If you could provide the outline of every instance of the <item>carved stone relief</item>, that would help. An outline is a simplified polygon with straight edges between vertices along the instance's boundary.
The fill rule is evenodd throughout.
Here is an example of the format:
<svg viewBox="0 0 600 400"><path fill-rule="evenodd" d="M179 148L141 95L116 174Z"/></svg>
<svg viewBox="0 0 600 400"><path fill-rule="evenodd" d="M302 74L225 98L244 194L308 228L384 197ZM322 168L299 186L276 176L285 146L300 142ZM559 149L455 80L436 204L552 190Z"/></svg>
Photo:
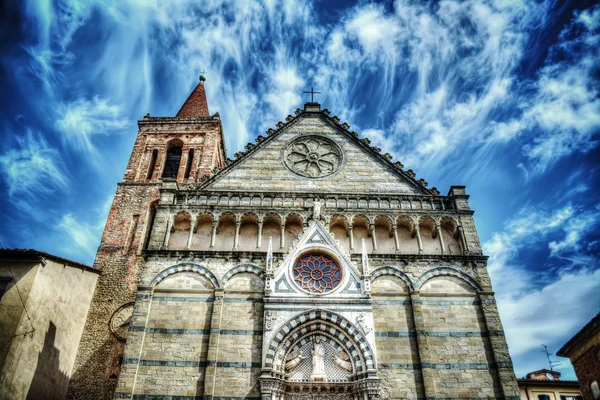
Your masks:
<svg viewBox="0 0 600 400"><path fill-rule="evenodd" d="M293 172L304 177L315 178L321 178L332 174L337 171L342 161L342 151L334 142L326 138L318 136L304 136L295 140L285 149L284 158L285 165Z"/></svg>

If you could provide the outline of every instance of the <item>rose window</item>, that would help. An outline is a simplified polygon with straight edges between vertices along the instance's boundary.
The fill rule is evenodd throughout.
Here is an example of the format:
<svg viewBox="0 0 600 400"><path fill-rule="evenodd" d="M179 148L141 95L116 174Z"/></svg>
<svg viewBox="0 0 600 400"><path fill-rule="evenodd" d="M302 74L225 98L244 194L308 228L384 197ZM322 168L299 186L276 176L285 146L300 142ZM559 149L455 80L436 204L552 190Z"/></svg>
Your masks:
<svg viewBox="0 0 600 400"><path fill-rule="evenodd" d="M312 136L301 137L292 142L287 148L284 155L284 160L287 167L295 173L302 176L313 178L318 178L327 176L337 171L342 160L342 153L340 148L332 141L324 137Z"/></svg>
<svg viewBox="0 0 600 400"><path fill-rule="evenodd" d="M315 254L302 256L297 262L293 268L293 278L297 285L302 289L312 293L320 294L330 292L337 288L341 281L342 275L341 269L334 260L325 255Z"/></svg>

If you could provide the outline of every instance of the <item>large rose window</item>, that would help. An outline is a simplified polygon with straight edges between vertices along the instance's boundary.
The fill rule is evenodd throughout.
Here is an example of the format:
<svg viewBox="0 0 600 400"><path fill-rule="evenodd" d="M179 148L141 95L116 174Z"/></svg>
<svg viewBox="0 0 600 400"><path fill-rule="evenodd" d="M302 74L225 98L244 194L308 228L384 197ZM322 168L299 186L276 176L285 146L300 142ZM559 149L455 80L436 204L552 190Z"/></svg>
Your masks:
<svg viewBox="0 0 600 400"><path fill-rule="evenodd" d="M296 139L286 148L284 156L284 162L290 170L299 175L311 178L319 178L327 176L337 171L342 161L342 153L340 148L332 141L326 138L318 136L309 136Z"/></svg>
<svg viewBox="0 0 600 400"><path fill-rule="evenodd" d="M319 254L312 254L303 256L299 259L293 268L293 278L297 285L302 289L311 293L320 294L330 292L337 288L341 281L342 275L341 269L334 260L325 255Z"/></svg>

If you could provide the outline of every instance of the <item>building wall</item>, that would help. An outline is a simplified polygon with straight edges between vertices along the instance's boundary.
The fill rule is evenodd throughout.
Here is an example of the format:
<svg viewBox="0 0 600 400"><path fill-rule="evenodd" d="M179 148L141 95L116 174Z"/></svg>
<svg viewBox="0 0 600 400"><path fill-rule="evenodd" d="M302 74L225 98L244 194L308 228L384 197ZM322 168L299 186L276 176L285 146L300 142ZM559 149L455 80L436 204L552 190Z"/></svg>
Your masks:
<svg viewBox="0 0 600 400"><path fill-rule="evenodd" d="M600 385L600 331L599 331L589 337L584 345L583 345L570 357L578 379L581 392L585 400L595 400L592 392L591 385L594 380Z"/></svg>
<svg viewBox="0 0 600 400"><path fill-rule="evenodd" d="M0 343L4 344L9 343L17 332L28 332L32 330L31 326L25 321L21 321L24 307L22 303L26 304L34 281L38 270L38 263L6 263L2 262L0 265L0 276L4 277L11 280L0 303L1 307L0 320ZM5 362L10 350L10 345L3 346L0 352L0 366L4 366ZM25 331L16 330L23 327Z"/></svg>
<svg viewBox="0 0 600 400"><path fill-rule="evenodd" d="M25 265L23 270L28 272L16 283L24 296L27 312L22 312L17 319L19 323L15 330L15 334L34 331L27 335L13 337L0 375L1 399L64 399L69 380L72 375L74 362L91 300L98 277L97 273L67 266L47 259L46 265ZM1 302L3 307L5 299L13 304L16 286L12 286ZM12 265L13 272L17 272L22 268ZM8 316L3 313L1 322L4 326L4 318ZM2 265L0 269L4 274L6 266ZM9 318L15 318L16 311Z"/></svg>
<svg viewBox="0 0 600 400"><path fill-rule="evenodd" d="M550 400L561 400L561 396L576 397L580 397L581 393L576 382L566 382L562 384L555 381L549 384L545 384L544 381L536 382L531 382L519 381L518 383L521 400L540 400L538 396L546 395L549 396Z"/></svg>

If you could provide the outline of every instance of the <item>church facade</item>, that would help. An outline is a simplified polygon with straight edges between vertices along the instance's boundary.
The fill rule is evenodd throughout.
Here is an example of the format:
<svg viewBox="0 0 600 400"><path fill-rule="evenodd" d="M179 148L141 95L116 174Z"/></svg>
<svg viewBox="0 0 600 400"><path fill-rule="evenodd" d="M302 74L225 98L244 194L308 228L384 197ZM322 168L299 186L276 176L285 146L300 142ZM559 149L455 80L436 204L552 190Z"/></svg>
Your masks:
<svg viewBox="0 0 600 400"><path fill-rule="evenodd" d="M210 116L202 79L175 118L145 116L139 123L139 132L123 181L119 184L94 265L101 272L79 348L68 397L80 399L361 399L518 399L519 393L492 289L464 186L452 186L445 197L371 144L318 104L310 101L230 160L226 156L220 115Z"/></svg>

